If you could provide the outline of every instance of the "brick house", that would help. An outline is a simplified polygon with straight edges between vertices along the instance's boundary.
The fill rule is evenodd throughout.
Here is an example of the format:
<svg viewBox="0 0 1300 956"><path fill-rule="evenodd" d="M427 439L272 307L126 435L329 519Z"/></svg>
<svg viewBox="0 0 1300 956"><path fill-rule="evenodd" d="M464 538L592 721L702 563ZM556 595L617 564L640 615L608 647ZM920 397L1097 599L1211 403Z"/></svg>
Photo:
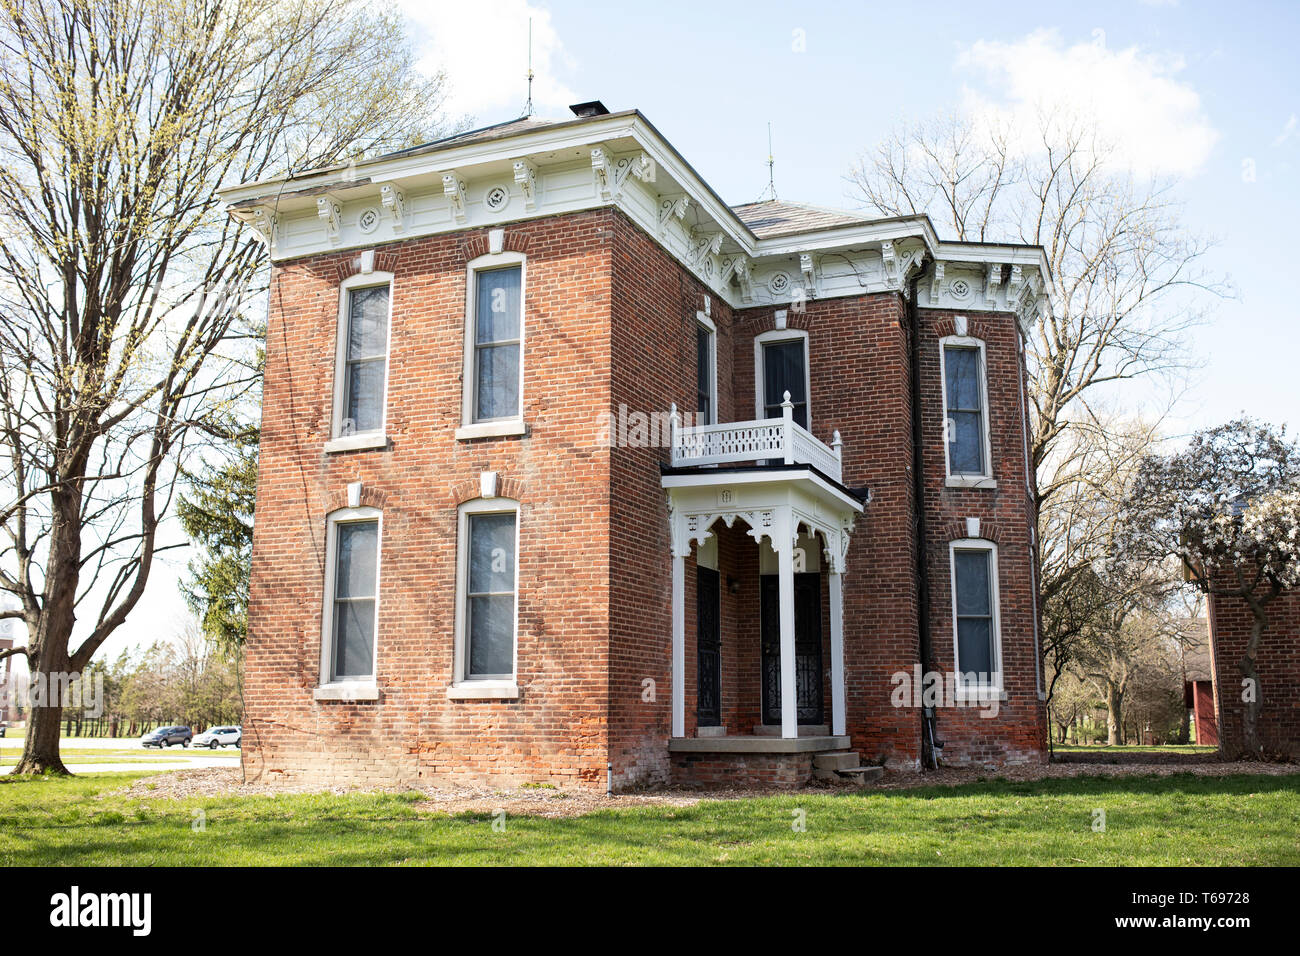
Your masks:
<svg viewBox="0 0 1300 956"><path fill-rule="evenodd" d="M865 763L915 768L937 753L946 764L1042 761L1046 750L1024 382L1024 325L1047 306L1048 268L1038 247L942 242L925 216L877 220L778 200L728 207L639 111L609 113L596 102L565 121L516 120L354 165L225 189L231 213L260 231L273 259L245 685L244 762L252 778L423 783L548 781L600 788L762 783L794 786ZM937 702L921 693L927 673L946 675Z"/></svg>

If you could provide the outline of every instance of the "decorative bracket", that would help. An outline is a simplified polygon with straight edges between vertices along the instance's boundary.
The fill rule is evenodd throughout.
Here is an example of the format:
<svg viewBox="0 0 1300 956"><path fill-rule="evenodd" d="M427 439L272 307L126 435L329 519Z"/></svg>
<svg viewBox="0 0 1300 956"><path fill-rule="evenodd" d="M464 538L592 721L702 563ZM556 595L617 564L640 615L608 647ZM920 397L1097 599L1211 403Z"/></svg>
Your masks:
<svg viewBox="0 0 1300 956"><path fill-rule="evenodd" d="M264 207L258 207L253 210L250 224L261 236L269 251L275 252L278 242L279 221L277 217Z"/></svg>
<svg viewBox="0 0 1300 956"><path fill-rule="evenodd" d="M326 223L326 235L331 242L336 243L340 240L341 220L341 207L339 203L327 196L320 196L316 201L318 217Z"/></svg>
<svg viewBox="0 0 1300 956"><path fill-rule="evenodd" d="M536 208L537 192L537 170L534 164L526 159L514 160L513 168L514 172L514 180L520 189L525 201L525 209L531 211Z"/></svg>
<svg viewBox="0 0 1300 956"><path fill-rule="evenodd" d="M1008 298L1008 304L1010 305L1018 301L1024 281L1023 269L1020 265L1012 265L1007 294Z"/></svg>
<svg viewBox="0 0 1300 956"><path fill-rule="evenodd" d="M616 163L616 184L620 190L629 175L634 176L643 182L652 183L656 180L656 167L654 162L646 153L642 152L638 156L621 159Z"/></svg>
<svg viewBox="0 0 1300 956"><path fill-rule="evenodd" d="M602 199L612 199L617 186L615 169L606 150L602 147L593 147L590 152L593 176L598 196Z"/></svg>
<svg viewBox="0 0 1300 956"><path fill-rule="evenodd" d="M682 196L674 200L666 199L661 203L658 218L659 231L661 236L665 233L668 225L672 219L683 220L690 204L690 199L686 196Z"/></svg>
<svg viewBox="0 0 1300 956"><path fill-rule="evenodd" d="M998 263L992 263L988 265L985 292L985 299L987 306L996 307L998 289L1001 283L1002 273L1002 265Z"/></svg>
<svg viewBox="0 0 1300 956"><path fill-rule="evenodd" d="M930 287L930 306L935 307L939 302L939 298L945 274L945 264L942 262L935 262Z"/></svg>
<svg viewBox="0 0 1300 956"><path fill-rule="evenodd" d="M725 285L734 274L740 287L743 301L748 302L752 301L753 294L751 264L749 259L743 255L737 255L724 262L720 281Z"/></svg>
<svg viewBox="0 0 1300 956"><path fill-rule="evenodd" d="M443 184L444 196L448 199L455 222L463 225L467 220L467 204L465 184L454 169L445 173L442 178Z"/></svg>
<svg viewBox="0 0 1300 956"><path fill-rule="evenodd" d="M886 287L890 290L906 293L907 282L913 269L919 266L924 256L923 248L904 254L896 249L893 241L885 240L882 244L881 255Z"/></svg>
<svg viewBox="0 0 1300 956"><path fill-rule="evenodd" d="M405 206L405 197L403 192L395 186L385 183L381 188L381 202L383 206L390 214L394 231L400 231L404 228Z"/></svg>
<svg viewBox="0 0 1300 956"><path fill-rule="evenodd" d="M719 253L724 239L724 234L720 232L709 235L697 235L692 230L692 264L698 266L709 255L715 255Z"/></svg>
<svg viewBox="0 0 1300 956"><path fill-rule="evenodd" d="M654 182L656 175L656 166L651 158L644 151L637 156L616 160L604 145L591 148L591 159L594 181L598 195L603 200L610 200L617 197L628 177L634 175L644 182Z"/></svg>

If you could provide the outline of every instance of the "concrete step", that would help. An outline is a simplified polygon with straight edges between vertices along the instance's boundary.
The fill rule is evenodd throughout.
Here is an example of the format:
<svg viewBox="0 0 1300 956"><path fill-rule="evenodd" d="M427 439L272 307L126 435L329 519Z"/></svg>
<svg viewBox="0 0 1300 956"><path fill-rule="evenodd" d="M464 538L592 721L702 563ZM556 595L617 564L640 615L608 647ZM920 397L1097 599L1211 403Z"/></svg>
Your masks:
<svg viewBox="0 0 1300 956"><path fill-rule="evenodd" d="M861 785L878 782L884 777L885 771L883 767L877 766L859 766L851 769L836 771L840 777L850 779Z"/></svg>
<svg viewBox="0 0 1300 956"><path fill-rule="evenodd" d="M852 751L837 751L816 754L813 759L813 766L818 769L836 771L850 769L859 765L858 755Z"/></svg>

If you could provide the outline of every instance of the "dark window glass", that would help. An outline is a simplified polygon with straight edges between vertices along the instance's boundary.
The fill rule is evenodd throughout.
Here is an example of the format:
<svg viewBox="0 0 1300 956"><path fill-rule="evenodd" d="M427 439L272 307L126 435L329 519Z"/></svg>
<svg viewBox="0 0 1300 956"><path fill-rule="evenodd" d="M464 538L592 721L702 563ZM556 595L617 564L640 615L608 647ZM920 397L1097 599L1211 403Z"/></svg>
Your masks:
<svg viewBox="0 0 1300 956"><path fill-rule="evenodd" d="M350 291L349 298L344 401L341 433L345 435L378 430L382 427L389 311L389 286L378 286Z"/></svg>
<svg viewBox="0 0 1300 956"><path fill-rule="evenodd" d="M793 421L803 427L808 427L808 403L805 344L803 340L790 341L763 345L764 376L764 418L781 418L784 391L790 391Z"/></svg>
<svg viewBox="0 0 1300 956"><path fill-rule="evenodd" d="M516 267L477 272L475 278L475 351L474 372L476 381L474 415L475 422L514 417L520 414L519 386L520 382L521 267Z"/></svg>
<svg viewBox="0 0 1300 956"><path fill-rule="evenodd" d="M984 457L984 405L980 351L973 347L946 346L944 359L949 472L954 475L987 475Z"/></svg>
<svg viewBox="0 0 1300 956"><path fill-rule="evenodd" d="M373 674L373 656L375 629L375 593L378 557L378 521L360 521L340 523L336 526L336 561L334 591L332 679L366 677Z"/></svg>
<svg viewBox="0 0 1300 956"><path fill-rule="evenodd" d="M468 638L467 677L475 678L511 676L514 669L515 605L516 515L512 513L470 515L468 521L469 555L467 601Z"/></svg>
<svg viewBox="0 0 1300 956"><path fill-rule="evenodd" d="M713 347L713 333L703 326L697 326L697 403L700 424L709 424L713 422L712 396L713 390L713 371L711 358Z"/></svg>
<svg viewBox="0 0 1300 956"><path fill-rule="evenodd" d="M956 596L956 616L959 666L963 683L993 683L995 667L991 568L992 554L991 550L956 550L953 555Z"/></svg>

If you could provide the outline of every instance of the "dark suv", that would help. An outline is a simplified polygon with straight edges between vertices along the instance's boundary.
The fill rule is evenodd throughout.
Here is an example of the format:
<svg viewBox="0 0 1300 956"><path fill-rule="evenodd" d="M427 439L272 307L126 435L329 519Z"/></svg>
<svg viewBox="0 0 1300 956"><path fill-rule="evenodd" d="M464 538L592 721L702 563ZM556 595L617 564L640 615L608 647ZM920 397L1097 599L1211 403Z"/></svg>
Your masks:
<svg viewBox="0 0 1300 956"><path fill-rule="evenodd" d="M146 748L155 746L160 749L177 744L188 747L193 735L192 730L189 726L169 726L159 728L143 736L141 740L142 746Z"/></svg>

